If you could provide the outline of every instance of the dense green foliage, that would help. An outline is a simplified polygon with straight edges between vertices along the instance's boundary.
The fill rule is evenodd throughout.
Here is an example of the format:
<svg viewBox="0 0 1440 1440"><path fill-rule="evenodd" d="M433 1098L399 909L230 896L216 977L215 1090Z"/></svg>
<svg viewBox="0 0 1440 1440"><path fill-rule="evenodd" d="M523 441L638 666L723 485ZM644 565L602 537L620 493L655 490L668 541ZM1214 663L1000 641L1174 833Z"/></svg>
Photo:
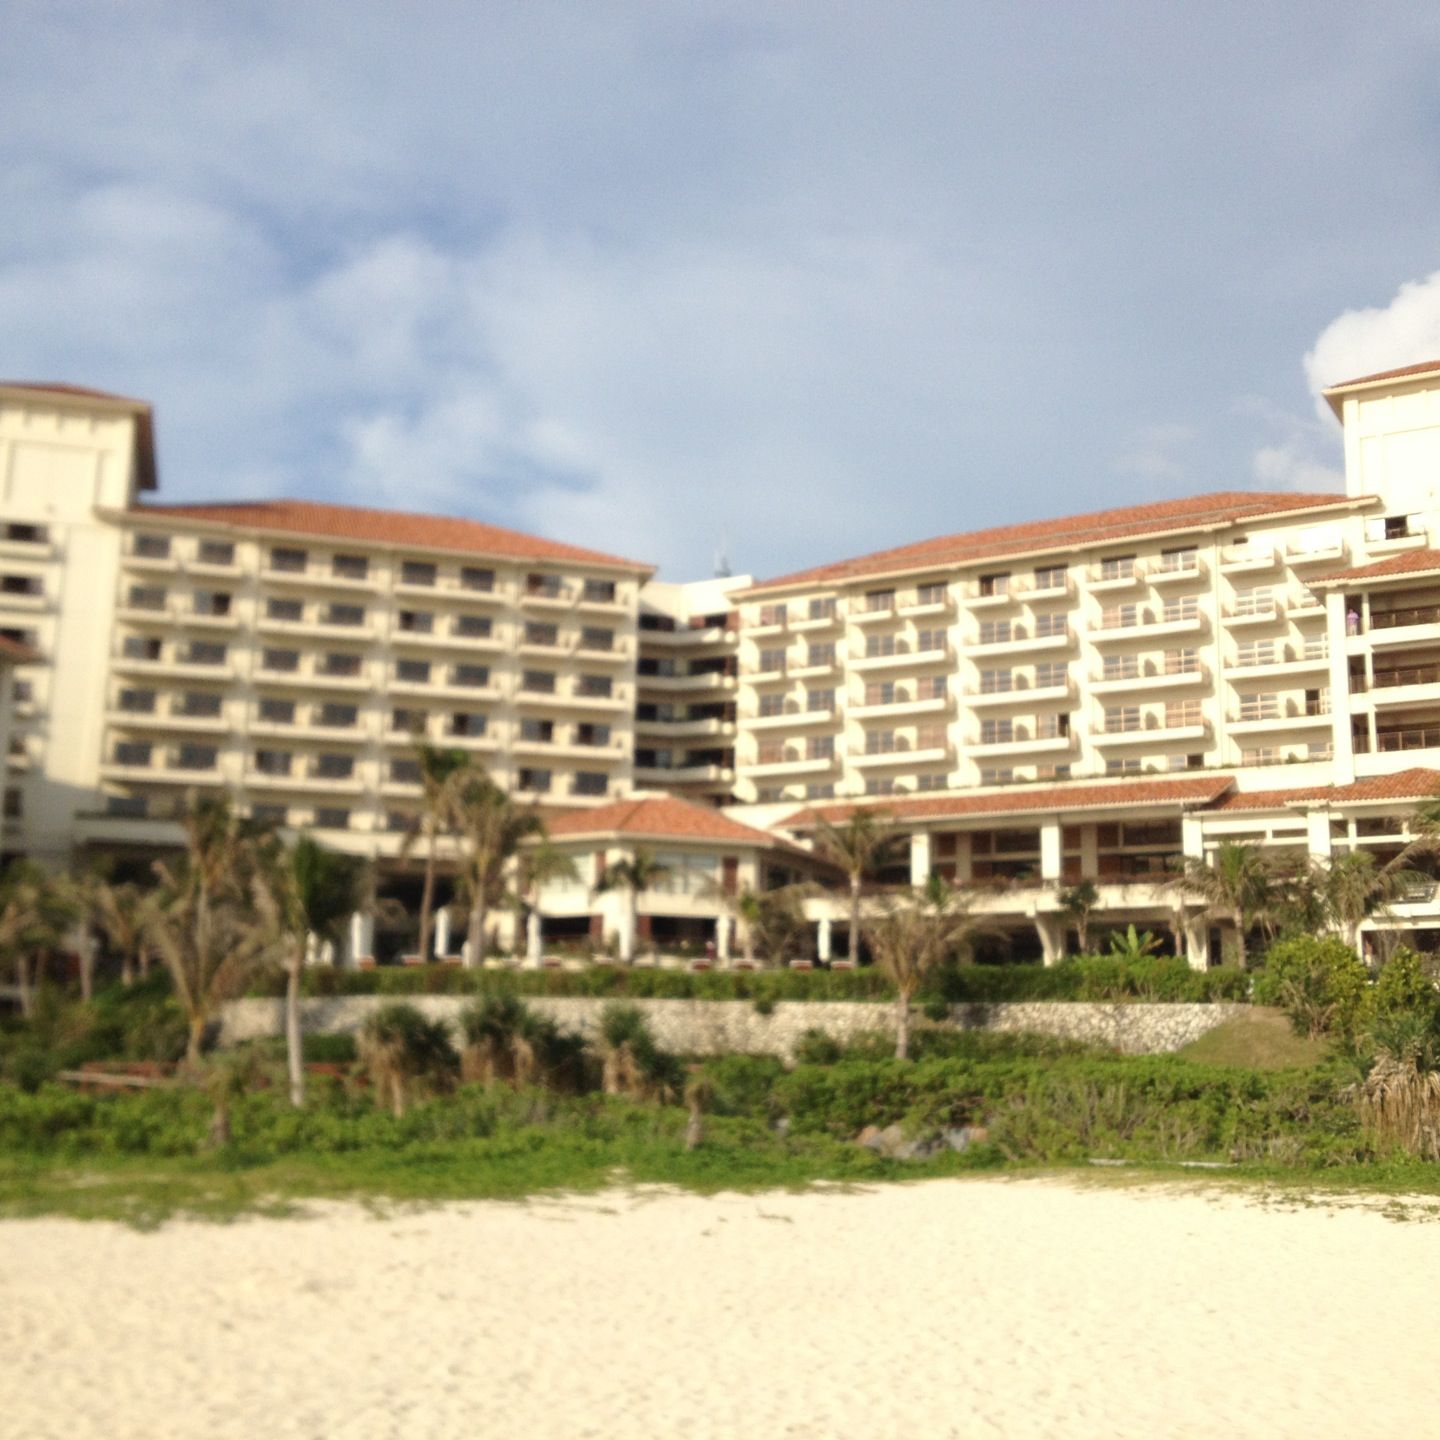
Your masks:
<svg viewBox="0 0 1440 1440"><path fill-rule="evenodd" d="M475 970L433 965L420 967L385 967L364 971L318 969L306 972L306 993L313 996L449 994L782 1001L894 1001L894 987L878 969L837 970L691 971L595 964L582 970ZM938 972L921 993L957 1003L1047 1000L1199 1002L1242 1001L1248 997L1249 978L1233 968L1193 971L1182 958L1147 956L1132 960L1110 956L1077 957L1054 966L953 965ZM252 993L276 995L279 987L268 981Z"/></svg>
<svg viewBox="0 0 1440 1440"><path fill-rule="evenodd" d="M1277 941L1266 953L1264 967L1255 979L1254 991L1257 1001L1284 1009L1299 1033L1313 1035L1329 1033L1352 1039L1359 1032L1367 1003L1368 973L1352 949L1340 939L1305 935Z"/></svg>

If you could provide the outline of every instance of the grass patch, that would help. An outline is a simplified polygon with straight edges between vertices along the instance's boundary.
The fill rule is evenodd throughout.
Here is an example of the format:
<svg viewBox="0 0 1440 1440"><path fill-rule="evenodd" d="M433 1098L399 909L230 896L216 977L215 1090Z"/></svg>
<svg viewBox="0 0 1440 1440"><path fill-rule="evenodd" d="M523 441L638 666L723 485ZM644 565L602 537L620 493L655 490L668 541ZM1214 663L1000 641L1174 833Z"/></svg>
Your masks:
<svg viewBox="0 0 1440 1440"><path fill-rule="evenodd" d="M1226 1021L1176 1053L1178 1058L1210 1066L1247 1068L1265 1071L1316 1066L1326 1060L1327 1042L1322 1038L1310 1038L1296 1035L1285 1013L1276 1009L1255 1007L1248 1012Z"/></svg>

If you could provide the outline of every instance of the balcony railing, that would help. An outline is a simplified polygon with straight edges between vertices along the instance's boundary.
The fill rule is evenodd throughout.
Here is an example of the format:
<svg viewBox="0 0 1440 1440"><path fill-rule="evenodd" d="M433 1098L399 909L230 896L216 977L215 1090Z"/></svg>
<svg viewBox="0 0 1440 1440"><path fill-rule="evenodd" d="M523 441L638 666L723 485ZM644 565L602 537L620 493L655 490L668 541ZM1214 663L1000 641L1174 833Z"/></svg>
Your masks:
<svg viewBox="0 0 1440 1440"><path fill-rule="evenodd" d="M1374 630L1440 623L1440 605L1423 606L1403 608L1386 611L1372 611L1370 615L1370 628Z"/></svg>
<svg viewBox="0 0 1440 1440"><path fill-rule="evenodd" d="M1381 754L1422 749L1440 748L1440 725L1428 725L1381 731L1376 736L1376 748Z"/></svg>
<svg viewBox="0 0 1440 1440"><path fill-rule="evenodd" d="M1425 665L1393 668L1384 671L1377 669L1374 674L1373 688L1378 689L1440 683L1440 664Z"/></svg>

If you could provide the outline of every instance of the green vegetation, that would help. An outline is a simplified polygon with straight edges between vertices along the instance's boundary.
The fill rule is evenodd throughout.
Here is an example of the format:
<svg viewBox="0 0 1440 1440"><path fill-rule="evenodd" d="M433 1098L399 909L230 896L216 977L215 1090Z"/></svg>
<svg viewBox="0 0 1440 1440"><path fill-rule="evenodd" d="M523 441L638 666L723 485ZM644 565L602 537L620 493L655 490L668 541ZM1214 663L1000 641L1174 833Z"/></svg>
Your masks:
<svg viewBox="0 0 1440 1440"><path fill-rule="evenodd" d="M1324 1061L1328 1046L1324 1039L1297 1035L1289 1019L1282 1011L1256 1006L1211 1030L1179 1051L1179 1057L1199 1064L1265 1070L1308 1068Z"/></svg>

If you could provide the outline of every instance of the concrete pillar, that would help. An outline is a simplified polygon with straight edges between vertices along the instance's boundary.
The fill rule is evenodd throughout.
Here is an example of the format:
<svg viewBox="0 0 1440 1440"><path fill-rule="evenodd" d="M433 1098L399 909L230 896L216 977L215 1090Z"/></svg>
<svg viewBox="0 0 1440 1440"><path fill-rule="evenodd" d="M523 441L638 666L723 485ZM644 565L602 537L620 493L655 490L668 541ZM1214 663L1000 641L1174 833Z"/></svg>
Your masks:
<svg viewBox="0 0 1440 1440"><path fill-rule="evenodd" d="M729 960L731 956L732 934L732 921L730 916L722 912L716 919L715 925L716 945L716 953L718 960L724 962Z"/></svg>
<svg viewBox="0 0 1440 1440"><path fill-rule="evenodd" d="M526 919L526 963L535 968L540 968L542 957L542 923L540 913L532 908Z"/></svg>
<svg viewBox="0 0 1440 1440"><path fill-rule="evenodd" d="M348 961L351 966L357 966L362 959L373 959L373 917L358 911L352 914L349 928Z"/></svg>
<svg viewBox="0 0 1440 1440"><path fill-rule="evenodd" d="M1042 945L1043 961L1046 966L1054 965L1065 958L1065 925L1063 916L1052 913L1040 912L1035 915L1035 924Z"/></svg>
<svg viewBox="0 0 1440 1440"><path fill-rule="evenodd" d="M910 848L910 877L912 886L922 886L929 880L931 872L931 837L927 831L917 831L911 835Z"/></svg>
<svg viewBox="0 0 1440 1440"><path fill-rule="evenodd" d="M1307 847L1310 857L1328 861L1331 854L1331 827L1329 811L1322 808L1308 812L1306 817L1307 831Z"/></svg>
<svg viewBox="0 0 1440 1440"><path fill-rule="evenodd" d="M306 938L304 960L304 964L307 968L317 966L321 961L321 944L319 936L312 932L308 932Z"/></svg>
<svg viewBox="0 0 1440 1440"><path fill-rule="evenodd" d="M1187 814L1182 817L1182 851L1186 859L1204 859L1204 837L1203 822L1199 816Z"/></svg>
<svg viewBox="0 0 1440 1440"><path fill-rule="evenodd" d="M451 940L451 911L443 906L436 912L433 936L433 954L436 959L444 958L448 954Z"/></svg>
<svg viewBox="0 0 1440 1440"><path fill-rule="evenodd" d="M817 933L817 956L821 961L828 962L832 959L833 947L832 921L829 916L822 916L818 922Z"/></svg>
<svg viewBox="0 0 1440 1440"><path fill-rule="evenodd" d="M1185 923L1186 952L1191 969L1203 970L1209 967L1209 924L1207 915L1202 912L1187 917Z"/></svg>
<svg viewBox="0 0 1440 1440"><path fill-rule="evenodd" d="M1044 822L1040 829L1041 877L1044 882L1058 884L1062 875L1062 835L1061 826L1058 820Z"/></svg>
<svg viewBox="0 0 1440 1440"><path fill-rule="evenodd" d="M1349 698L1349 647L1347 643L1346 598L1338 589L1327 593L1325 598L1329 652L1329 677L1333 757L1332 764L1333 784L1353 784L1355 774L1351 719L1352 709Z"/></svg>

